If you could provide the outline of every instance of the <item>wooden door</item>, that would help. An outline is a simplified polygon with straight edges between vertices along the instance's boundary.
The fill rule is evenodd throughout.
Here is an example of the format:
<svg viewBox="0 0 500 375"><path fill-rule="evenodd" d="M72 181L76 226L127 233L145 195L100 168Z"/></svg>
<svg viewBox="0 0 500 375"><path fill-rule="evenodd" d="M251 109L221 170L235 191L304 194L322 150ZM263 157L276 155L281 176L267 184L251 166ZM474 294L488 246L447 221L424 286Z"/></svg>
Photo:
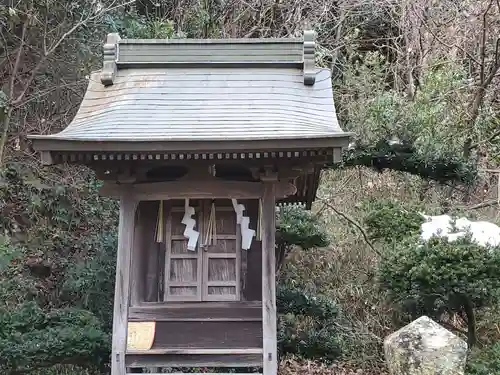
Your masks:
<svg viewBox="0 0 500 375"><path fill-rule="evenodd" d="M214 244L204 247L203 256L203 268L202 299L205 301L236 301L240 299L240 233L239 226L236 222L236 215L233 207L228 205L221 206L219 201L219 205L215 204L215 213L216 241ZM209 215L212 205L210 201L205 201L203 211L205 215ZM204 224L208 221L204 219ZM226 201L230 204L230 200Z"/></svg>
<svg viewBox="0 0 500 375"><path fill-rule="evenodd" d="M185 228L181 221L184 215L184 207L173 207L168 216L166 223L166 251L165 274L166 278L164 298L165 301L201 301L202 293L201 282L202 284L202 259L201 250L198 242L195 251L188 250L187 247L188 240L183 235ZM200 207L195 207L195 211L196 225L194 229L197 230L202 217Z"/></svg>

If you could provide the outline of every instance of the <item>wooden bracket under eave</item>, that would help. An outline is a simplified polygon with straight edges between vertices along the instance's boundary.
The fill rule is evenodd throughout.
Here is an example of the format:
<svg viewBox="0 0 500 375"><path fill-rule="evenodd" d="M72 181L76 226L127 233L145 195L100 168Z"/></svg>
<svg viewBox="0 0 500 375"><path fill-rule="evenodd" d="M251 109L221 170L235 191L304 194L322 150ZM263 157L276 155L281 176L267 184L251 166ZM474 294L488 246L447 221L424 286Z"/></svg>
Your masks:
<svg viewBox="0 0 500 375"><path fill-rule="evenodd" d="M121 38L116 32L108 34L106 42L103 47L103 68L101 72L101 82L104 86L108 86L113 84L116 75L117 69L118 47L119 42Z"/></svg>
<svg viewBox="0 0 500 375"><path fill-rule="evenodd" d="M54 161L52 155L50 151L41 151L41 161L42 165L46 166L55 164L54 163Z"/></svg>
<svg viewBox="0 0 500 375"><path fill-rule="evenodd" d="M133 184L121 184L105 182L100 189L100 195L114 198L118 198L126 194L139 201L146 200L191 199L216 199L221 198L225 199L229 198L242 199L257 199L262 197L263 191L263 184L259 182L219 181L213 181L207 184L205 180L194 181L178 181L147 183ZM275 198L280 199L296 194L297 190L295 186L287 181L281 181L273 179L266 181L275 183Z"/></svg>
<svg viewBox="0 0 500 375"><path fill-rule="evenodd" d="M304 84L308 86L314 85L316 77L315 60L315 32L312 30L305 30L303 37L303 64L304 64L303 68Z"/></svg>
<svg viewBox="0 0 500 375"><path fill-rule="evenodd" d="M264 171L261 173L259 173L259 179L263 182L267 182L278 181L278 172L276 172L274 166L270 165L268 165L264 167Z"/></svg>

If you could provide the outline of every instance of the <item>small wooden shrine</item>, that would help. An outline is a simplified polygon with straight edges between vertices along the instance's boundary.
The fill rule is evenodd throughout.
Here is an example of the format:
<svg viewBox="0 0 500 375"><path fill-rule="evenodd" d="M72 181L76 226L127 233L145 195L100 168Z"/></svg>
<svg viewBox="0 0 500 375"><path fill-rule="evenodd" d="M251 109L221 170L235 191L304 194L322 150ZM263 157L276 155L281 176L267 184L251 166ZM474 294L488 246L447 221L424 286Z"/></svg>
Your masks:
<svg viewBox="0 0 500 375"><path fill-rule="evenodd" d="M104 48L104 63L101 71L93 73L79 111L67 128L56 134L30 136L44 164L69 163L86 165L94 170L103 182L102 194L118 198L120 207L111 367L113 375L124 375L133 368L192 367L262 367L264 375L277 375L275 277L275 207L278 202L302 202L309 208L315 196L321 169L327 163L338 161L350 138L338 126L333 100L330 70L316 68L314 62L315 42L313 32L305 32L301 39L129 40L110 33Z"/></svg>

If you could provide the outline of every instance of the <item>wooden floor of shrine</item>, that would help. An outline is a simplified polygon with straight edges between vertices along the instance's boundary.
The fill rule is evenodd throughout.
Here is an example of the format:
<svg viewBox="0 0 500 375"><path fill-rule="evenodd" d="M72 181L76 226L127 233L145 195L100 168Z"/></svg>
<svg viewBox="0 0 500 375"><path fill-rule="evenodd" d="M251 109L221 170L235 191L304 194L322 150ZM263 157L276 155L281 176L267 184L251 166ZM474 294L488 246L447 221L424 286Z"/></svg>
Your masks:
<svg viewBox="0 0 500 375"><path fill-rule="evenodd" d="M262 344L263 340L262 321L262 304L258 302L202 302L162 304L154 303L129 308L129 322L156 321L156 331L153 346L148 351L138 351L128 350L126 356L126 366L134 368L151 367L168 367L172 368L191 367L262 367Z"/></svg>

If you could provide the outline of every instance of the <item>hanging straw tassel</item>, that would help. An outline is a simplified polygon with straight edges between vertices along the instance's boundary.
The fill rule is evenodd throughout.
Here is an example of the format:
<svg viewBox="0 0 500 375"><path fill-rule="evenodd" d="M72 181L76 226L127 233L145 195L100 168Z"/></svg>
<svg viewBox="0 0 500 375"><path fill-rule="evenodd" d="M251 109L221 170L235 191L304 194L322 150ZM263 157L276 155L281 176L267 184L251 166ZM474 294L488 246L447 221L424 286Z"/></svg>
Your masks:
<svg viewBox="0 0 500 375"><path fill-rule="evenodd" d="M211 212L212 230L212 234L211 232L212 238L211 237L212 242L212 245L217 245L217 240L216 221L216 213L215 202L212 202L211 208Z"/></svg>
<svg viewBox="0 0 500 375"><path fill-rule="evenodd" d="M204 244L206 246L216 245L217 241L216 236L216 226L215 219L216 221L215 210L215 203L212 203L209 216L208 221L205 239Z"/></svg>
<svg viewBox="0 0 500 375"><path fill-rule="evenodd" d="M160 201L158 212L156 230L156 242L161 244L164 240L164 208L163 201Z"/></svg>
<svg viewBox="0 0 500 375"><path fill-rule="evenodd" d="M204 243L204 247L208 247L210 244L211 224L212 226L211 217L211 212L210 215L209 214L208 219L205 220L206 229Z"/></svg>
<svg viewBox="0 0 500 375"><path fill-rule="evenodd" d="M262 205L262 201L263 200L259 199L258 218L256 238L256 240L261 241L262 239L262 213L263 209Z"/></svg>

